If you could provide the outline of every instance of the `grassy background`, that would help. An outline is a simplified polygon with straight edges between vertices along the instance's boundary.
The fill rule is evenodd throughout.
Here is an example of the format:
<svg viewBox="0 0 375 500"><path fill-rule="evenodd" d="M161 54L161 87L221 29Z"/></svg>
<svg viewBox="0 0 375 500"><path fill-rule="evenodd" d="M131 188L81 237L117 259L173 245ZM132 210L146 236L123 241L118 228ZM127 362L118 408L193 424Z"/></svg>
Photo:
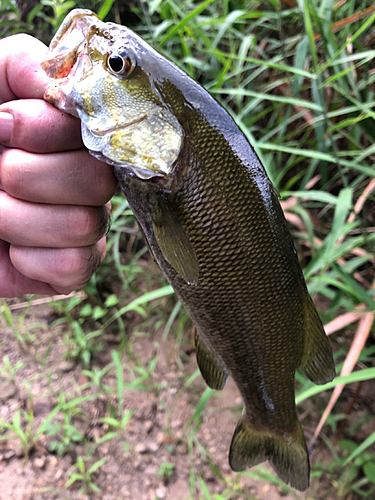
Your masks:
<svg viewBox="0 0 375 500"><path fill-rule="evenodd" d="M193 2L189 1L157 0L120 2L43 0L21 11L11 0L0 0L0 37L25 30L48 43L67 12L76 6L90 8L103 18L128 25L168 56L209 90L232 115L255 149L280 194L299 252L309 289L332 336L339 377L327 387L315 387L301 375L297 373L297 401L301 411L319 412L323 401L326 406L324 418L326 432L311 436L311 445L319 435L331 455L331 462L314 464L312 477L329 476L329 489L318 498L373 498L375 490L375 431L358 441L358 427L375 420L371 405L354 420L349 418L366 381L375 381L375 345L374 340L375 284L374 258L375 250L375 95L375 9L372 1L290 0L251 1L235 0ZM127 324L129 311L143 319L137 329L148 335L160 327L164 328L163 338L174 335L178 346L190 342L190 322L160 273L150 273L145 263L147 250L142 243L132 214L123 198L119 195L113 199L112 227L108 239L108 257L82 293L52 304L58 314L54 324L66 324L66 357L80 362L98 391L108 391L93 360L95 353L105 348L103 333L121 335L120 345L107 369L117 373L117 396L121 416L113 428L124 429L131 415L122 410L122 380L120 360L124 351L131 355L132 346ZM27 415L16 411L12 421L0 423L3 440L12 432L29 451L37 438L65 407L60 401L42 429L33 429L31 440L24 432ZM0 309L8 327L20 343L25 342L24 315L13 315L5 301ZM98 488L85 467L86 457L80 457L67 485L81 479L88 490ZM16 379L17 369L5 356L1 370L4 377ZM152 367L141 367L136 379L141 386L152 373ZM207 485L200 484L201 498L212 498ZM248 472L262 478L262 468Z"/></svg>

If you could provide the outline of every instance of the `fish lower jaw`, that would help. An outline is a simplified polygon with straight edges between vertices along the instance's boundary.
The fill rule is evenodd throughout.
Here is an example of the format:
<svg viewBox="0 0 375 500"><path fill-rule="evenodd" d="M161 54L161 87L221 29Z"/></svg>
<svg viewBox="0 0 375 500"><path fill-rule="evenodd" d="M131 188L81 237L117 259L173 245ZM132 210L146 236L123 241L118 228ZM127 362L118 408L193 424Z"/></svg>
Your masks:
<svg viewBox="0 0 375 500"><path fill-rule="evenodd" d="M61 87L58 81L57 83L50 85L47 89L44 94L44 98L46 101L65 113L69 114L79 119L79 115L77 112L75 105L71 103L69 99L65 94L61 92Z"/></svg>
<svg viewBox="0 0 375 500"><path fill-rule="evenodd" d="M89 149L89 153L95 158L112 166L121 167L128 170L134 174L139 178L143 180L147 180L153 178L159 177L160 178L164 178L164 175L158 172L154 172L150 170L128 163L122 163L114 160L106 156L99 151Z"/></svg>

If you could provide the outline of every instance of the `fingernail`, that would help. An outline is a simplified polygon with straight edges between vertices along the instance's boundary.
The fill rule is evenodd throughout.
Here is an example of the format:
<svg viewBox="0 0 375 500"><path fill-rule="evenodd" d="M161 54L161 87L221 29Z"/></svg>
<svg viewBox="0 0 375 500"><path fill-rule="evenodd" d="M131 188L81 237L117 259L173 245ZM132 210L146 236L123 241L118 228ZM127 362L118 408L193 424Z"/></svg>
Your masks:
<svg viewBox="0 0 375 500"><path fill-rule="evenodd" d="M13 116L9 113L4 112L0 112L0 142L7 142L11 139L13 123Z"/></svg>

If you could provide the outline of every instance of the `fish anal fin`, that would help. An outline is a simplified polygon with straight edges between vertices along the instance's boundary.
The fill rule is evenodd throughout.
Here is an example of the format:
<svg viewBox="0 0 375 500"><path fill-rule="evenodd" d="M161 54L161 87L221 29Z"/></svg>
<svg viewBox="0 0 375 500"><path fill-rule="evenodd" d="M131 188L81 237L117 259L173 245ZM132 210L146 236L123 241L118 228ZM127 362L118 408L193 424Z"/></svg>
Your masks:
<svg viewBox="0 0 375 500"><path fill-rule="evenodd" d="M307 490L309 483L309 478L310 468L308 454L304 436L300 424L296 420L296 430L292 433L285 433L282 435L274 434L269 431L255 429L250 423L245 414L238 423L232 439L229 455L229 461L231 468L235 471L241 471L247 468L268 460L278 475L284 482L301 491Z"/></svg>
<svg viewBox="0 0 375 500"><path fill-rule="evenodd" d="M196 356L198 365L203 378L210 388L216 390L220 390L224 388L228 378L228 373L224 366L220 362L202 340L197 332L195 332L195 338Z"/></svg>
<svg viewBox="0 0 375 500"><path fill-rule="evenodd" d="M155 206L156 210L153 211L153 228L155 237L164 258L188 284L198 284L198 263L194 248L189 238L179 220L166 200L160 196L157 200Z"/></svg>
<svg viewBox="0 0 375 500"><path fill-rule="evenodd" d="M305 337L304 354L299 369L312 381L317 384L324 384L331 381L335 376L335 370L331 348L328 337L326 335L321 321L319 317L314 304L310 296L307 296L307 301L305 307Z"/></svg>

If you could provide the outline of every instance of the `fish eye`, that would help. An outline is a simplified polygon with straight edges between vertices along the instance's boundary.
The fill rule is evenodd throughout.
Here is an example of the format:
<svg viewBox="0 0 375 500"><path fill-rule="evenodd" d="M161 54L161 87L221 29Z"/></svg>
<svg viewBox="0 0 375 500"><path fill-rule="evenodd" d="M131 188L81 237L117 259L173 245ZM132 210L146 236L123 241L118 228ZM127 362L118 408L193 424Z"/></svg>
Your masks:
<svg viewBox="0 0 375 500"><path fill-rule="evenodd" d="M113 54L108 57L107 62L108 69L114 74L119 76L123 76L128 77L133 70L133 65L132 60L128 57L124 57L118 54Z"/></svg>

